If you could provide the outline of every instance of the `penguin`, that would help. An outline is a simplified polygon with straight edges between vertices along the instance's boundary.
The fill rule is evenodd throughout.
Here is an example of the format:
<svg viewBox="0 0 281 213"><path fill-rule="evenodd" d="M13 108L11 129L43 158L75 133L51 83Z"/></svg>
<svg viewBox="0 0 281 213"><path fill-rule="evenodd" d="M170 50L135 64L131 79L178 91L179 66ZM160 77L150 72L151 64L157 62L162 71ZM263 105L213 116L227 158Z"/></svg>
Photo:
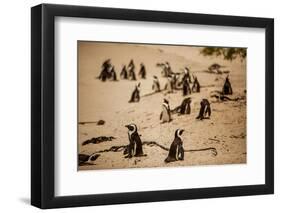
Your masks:
<svg viewBox="0 0 281 213"><path fill-rule="evenodd" d="M191 112L191 108L190 106L191 102L191 98L189 97L187 98L185 98L182 102L178 111L180 114L190 114Z"/></svg>
<svg viewBox="0 0 281 213"><path fill-rule="evenodd" d="M130 80L131 80L135 81L136 79L135 70L134 72L134 68L133 66L129 67L128 74L129 81Z"/></svg>
<svg viewBox="0 0 281 213"><path fill-rule="evenodd" d="M131 98L129 102L129 103L134 102L139 102L140 100L140 85L142 84L138 83L135 88L131 96Z"/></svg>
<svg viewBox="0 0 281 213"><path fill-rule="evenodd" d="M190 71L188 67L185 67L184 70L184 75L182 79L182 83L183 82L187 79L188 79L188 82L191 83L192 83L190 73Z"/></svg>
<svg viewBox="0 0 281 213"><path fill-rule="evenodd" d="M168 91L168 93L173 93L173 88L174 88L173 84L173 80L171 75L169 75L167 79L167 82L164 89Z"/></svg>
<svg viewBox="0 0 281 213"><path fill-rule="evenodd" d="M195 118L198 119L202 120L205 119L210 118L211 114L211 109L209 101L206 99L202 99L201 103L200 101L201 108L200 106L199 115Z"/></svg>
<svg viewBox="0 0 281 213"><path fill-rule="evenodd" d="M168 156L165 160L165 164L166 163L172 162L180 160L184 160L184 153L183 142L181 136L184 131L183 129L177 129L175 132L175 137L170 147Z"/></svg>
<svg viewBox="0 0 281 213"><path fill-rule="evenodd" d="M192 92L195 93L199 93L200 91L200 85L198 80L196 76L194 78L194 82L192 88Z"/></svg>
<svg viewBox="0 0 281 213"><path fill-rule="evenodd" d="M175 90L176 89L177 81L178 79L176 74L174 73L172 73L171 76L172 82L171 83L172 85L172 89Z"/></svg>
<svg viewBox="0 0 281 213"><path fill-rule="evenodd" d="M104 82L109 78L111 65L110 59L107 59L107 60L103 62L102 66L102 70L98 78L102 81Z"/></svg>
<svg viewBox="0 0 281 213"><path fill-rule="evenodd" d="M160 92L160 84L157 76L153 76L153 81L152 90L155 92Z"/></svg>
<svg viewBox="0 0 281 213"><path fill-rule="evenodd" d="M123 79L128 79L128 75L126 67L126 65L123 65L123 67L120 74L120 78Z"/></svg>
<svg viewBox="0 0 281 213"><path fill-rule="evenodd" d="M112 81L117 81L117 76L115 71L114 66L113 65L111 69L110 73L111 71L111 76L110 76Z"/></svg>
<svg viewBox="0 0 281 213"><path fill-rule="evenodd" d="M141 63L140 66L141 67L139 73L139 75L141 79L145 79L146 77L146 69L143 63Z"/></svg>
<svg viewBox="0 0 281 213"><path fill-rule="evenodd" d="M127 147L127 148L126 152L123 152L129 154L124 158L128 158L137 157L146 156L143 152L142 146L142 142L139 135L137 130L137 126L134 124L130 124L125 126L127 129L128 127L128 134L129 144Z"/></svg>
<svg viewBox="0 0 281 213"><path fill-rule="evenodd" d="M78 157L79 162L79 166L84 165L82 164L90 163L90 161L94 161L101 155L99 154L94 154L90 155L84 154L79 154Z"/></svg>
<svg viewBox="0 0 281 213"><path fill-rule="evenodd" d="M132 58L128 66L128 76L129 80L136 80L136 77L134 69L135 70L134 60L133 62Z"/></svg>
<svg viewBox="0 0 281 213"><path fill-rule="evenodd" d="M188 79L185 79L183 83L183 96L185 96L191 94L190 83L189 85Z"/></svg>
<svg viewBox="0 0 281 213"><path fill-rule="evenodd" d="M130 66L135 67L133 59L131 59L129 63L128 67L132 67Z"/></svg>
<svg viewBox="0 0 281 213"><path fill-rule="evenodd" d="M169 122L172 120L171 115L170 108L168 100L164 99L163 103L162 104L162 111L160 115L160 119L162 123Z"/></svg>
<svg viewBox="0 0 281 213"><path fill-rule="evenodd" d="M225 95L232 95L233 93L231 84L229 80L229 76L227 74L227 77L226 77L224 85L222 89L222 94Z"/></svg>
<svg viewBox="0 0 281 213"><path fill-rule="evenodd" d="M170 65L169 62L166 61L165 64L165 75L167 75L162 77L167 77L167 76L172 74L172 70Z"/></svg>

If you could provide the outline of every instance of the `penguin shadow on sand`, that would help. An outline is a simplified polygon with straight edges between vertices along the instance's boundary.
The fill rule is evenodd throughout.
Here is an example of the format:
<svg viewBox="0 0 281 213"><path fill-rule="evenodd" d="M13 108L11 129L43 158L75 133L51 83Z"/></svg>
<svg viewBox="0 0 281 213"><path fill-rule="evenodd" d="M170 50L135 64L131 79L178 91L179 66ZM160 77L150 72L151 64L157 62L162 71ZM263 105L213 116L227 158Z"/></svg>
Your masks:
<svg viewBox="0 0 281 213"><path fill-rule="evenodd" d="M140 87L141 83L138 83L135 87L135 88L132 93L131 96L130 101L129 99L129 103L138 102L140 101Z"/></svg>

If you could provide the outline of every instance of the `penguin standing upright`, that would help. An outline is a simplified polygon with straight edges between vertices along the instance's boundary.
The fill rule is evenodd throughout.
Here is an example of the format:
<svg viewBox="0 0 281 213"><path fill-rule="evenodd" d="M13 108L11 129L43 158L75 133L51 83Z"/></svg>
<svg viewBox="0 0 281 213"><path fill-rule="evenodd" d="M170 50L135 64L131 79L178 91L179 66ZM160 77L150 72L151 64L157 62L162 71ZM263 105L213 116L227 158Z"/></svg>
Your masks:
<svg viewBox="0 0 281 213"><path fill-rule="evenodd" d="M192 88L192 92L195 93L197 92L198 94L200 91L200 85L198 80L196 76L194 78L194 82Z"/></svg>
<svg viewBox="0 0 281 213"><path fill-rule="evenodd" d="M123 67L120 74L120 78L123 79L128 79L128 75L126 67L126 65L123 65Z"/></svg>
<svg viewBox="0 0 281 213"><path fill-rule="evenodd" d="M165 64L165 74L167 75L162 77L167 77L167 76L172 74L172 70L170 65L169 62L166 61Z"/></svg>
<svg viewBox="0 0 281 213"><path fill-rule="evenodd" d="M188 79L185 79L183 83L183 96L185 96L191 94L190 83L189 85Z"/></svg>
<svg viewBox="0 0 281 213"><path fill-rule="evenodd" d="M157 76L153 76L153 81L152 90L155 92L160 92L160 84Z"/></svg>
<svg viewBox="0 0 281 213"><path fill-rule="evenodd" d="M184 82L184 80L188 79L188 82L191 83L192 83L190 73L190 71L188 67L185 67L184 70L184 75L182 79L182 82Z"/></svg>
<svg viewBox="0 0 281 213"><path fill-rule="evenodd" d="M172 120L171 117L170 107L169 104L168 100L164 99L163 103L162 104L162 111L160 115L160 119L162 123L169 122Z"/></svg>
<svg viewBox="0 0 281 213"><path fill-rule="evenodd" d="M181 136L184 131L183 129L177 129L175 132L175 137L170 147L168 156L165 160L165 164L166 163L172 162L180 160L184 160L184 153L183 142Z"/></svg>
<svg viewBox="0 0 281 213"><path fill-rule="evenodd" d="M186 114L190 114L191 112L191 105L190 107L191 102L191 98L189 97L187 98L186 98L182 101L181 105L177 107L172 110L171 111L172 115L174 113L178 113L180 115Z"/></svg>
<svg viewBox="0 0 281 213"><path fill-rule="evenodd" d="M140 64L141 67L139 73L139 75L141 79L145 79L146 77L146 69L143 63Z"/></svg>
<svg viewBox="0 0 281 213"><path fill-rule="evenodd" d="M190 106L191 102L191 98L189 97L187 98L185 98L182 102L181 106L180 107L179 113L182 114L190 114L191 112L191 108Z"/></svg>
<svg viewBox="0 0 281 213"><path fill-rule="evenodd" d="M137 126L134 124L130 124L128 125L124 126L128 128L128 134L129 144L125 153L129 154L124 158L129 158L136 157L147 156L145 155L144 155L142 147L142 142L139 135L137 130Z"/></svg>
<svg viewBox="0 0 281 213"><path fill-rule="evenodd" d="M174 86L173 85L173 81L172 76L169 75L167 79L167 82L164 89L168 91L168 93L173 93L173 90Z"/></svg>
<svg viewBox="0 0 281 213"><path fill-rule="evenodd" d="M232 95L233 93L231 84L229 80L229 76L227 74L227 77L226 77L224 85L222 90L222 94L225 95Z"/></svg>
<svg viewBox="0 0 281 213"><path fill-rule="evenodd" d="M129 80L136 80L135 67L134 62L135 61L131 60L128 66L128 76Z"/></svg>
<svg viewBox="0 0 281 213"><path fill-rule="evenodd" d="M131 96L131 98L129 102L139 102L140 100L140 83L138 83L135 88Z"/></svg>
<svg viewBox="0 0 281 213"><path fill-rule="evenodd" d="M111 80L113 81L117 81L117 77L114 66L112 66L110 73L111 71Z"/></svg>
<svg viewBox="0 0 281 213"><path fill-rule="evenodd" d="M162 75L162 77L167 77L168 75L168 70L169 66L168 62L165 63L160 65L164 65L162 67L163 69L161 73Z"/></svg>
<svg viewBox="0 0 281 213"><path fill-rule="evenodd" d="M200 106L199 115L195 118L198 119L202 120L210 117L211 115L211 109L209 101L206 99L202 99L201 103L200 101Z"/></svg>
<svg viewBox="0 0 281 213"><path fill-rule="evenodd" d="M102 70L98 78L102 81L104 82L105 81L110 77L110 70L111 66L110 59L107 59L107 60L103 62L102 66Z"/></svg>
<svg viewBox="0 0 281 213"><path fill-rule="evenodd" d="M176 74L174 73L172 73L171 75L172 83L171 81L172 85L172 89L175 90L176 89L177 81L178 79Z"/></svg>

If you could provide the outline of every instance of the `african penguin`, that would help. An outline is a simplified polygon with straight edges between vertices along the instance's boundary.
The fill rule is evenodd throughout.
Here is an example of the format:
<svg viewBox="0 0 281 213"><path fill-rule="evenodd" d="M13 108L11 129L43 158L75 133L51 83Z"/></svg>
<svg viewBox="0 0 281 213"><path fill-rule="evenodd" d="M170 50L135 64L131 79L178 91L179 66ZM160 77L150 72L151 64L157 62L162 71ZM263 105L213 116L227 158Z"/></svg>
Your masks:
<svg viewBox="0 0 281 213"><path fill-rule="evenodd" d="M107 60L103 62L102 66L102 70L98 78L102 81L104 82L105 81L109 78L110 78L110 73L111 75L110 70L111 66L112 68L111 64L110 59L107 59Z"/></svg>
<svg viewBox="0 0 281 213"><path fill-rule="evenodd" d="M146 77L146 69L143 63L140 64L141 67L139 73L140 78L145 79Z"/></svg>
<svg viewBox="0 0 281 213"><path fill-rule="evenodd" d="M169 122L172 120L171 117L170 107L169 104L168 100L164 99L163 103L162 104L162 111L160 115L160 119L162 123Z"/></svg>
<svg viewBox="0 0 281 213"><path fill-rule="evenodd" d="M154 92L160 92L160 84L158 79L157 76L153 76L153 81L152 90L154 90Z"/></svg>
<svg viewBox="0 0 281 213"><path fill-rule="evenodd" d="M181 136L184 131L183 129L177 129L175 132L175 137L170 147L168 156L165 160L166 163L172 162L180 160L184 160L184 153L183 142Z"/></svg>
<svg viewBox="0 0 281 213"><path fill-rule="evenodd" d="M191 112L191 108L190 106L191 102L191 98L189 97L187 98L186 98L183 100L179 110L180 115L181 114L190 114Z"/></svg>
<svg viewBox="0 0 281 213"><path fill-rule="evenodd" d="M120 78L123 79L128 79L128 75L127 70L125 65L124 64L120 74Z"/></svg>
<svg viewBox="0 0 281 213"><path fill-rule="evenodd" d="M129 154L124 158L128 158L137 157L146 156L143 152L142 146L142 142L139 135L137 130L137 126L134 124L130 124L128 125L124 126L128 128L128 132L129 146L128 144L126 153Z"/></svg>
<svg viewBox="0 0 281 213"><path fill-rule="evenodd" d="M138 83L135 88L131 96L131 100L130 98L129 103L134 102L139 102L140 100L140 83Z"/></svg>
<svg viewBox="0 0 281 213"><path fill-rule="evenodd" d="M183 83L183 96L185 96L191 94L191 91L190 86L188 80L189 79L185 79Z"/></svg>
<svg viewBox="0 0 281 213"><path fill-rule="evenodd" d="M136 80L136 79L135 70L134 72L135 68L134 62L135 61L131 60L128 66L128 76L129 80Z"/></svg>
<svg viewBox="0 0 281 213"><path fill-rule="evenodd" d="M211 114L211 109L209 101L206 99L202 99L201 103L200 101L200 106L199 115L195 118L198 119L202 120L205 119L210 118Z"/></svg>
<svg viewBox="0 0 281 213"><path fill-rule="evenodd" d="M172 76L169 75L167 78L167 82L164 89L168 91L168 93L173 93L173 87L174 89Z"/></svg>
<svg viewBox="0 0 281 213"><path fill-rule="evenodd" d="M197 93L200 92L200 85L198 80L196 76L194 78L194 82L192 87L192 91L193 93Z"/></svg>
<svg viewBox="0 0 281 213"><path fill-rule="evenodd" d="M226 77L224 85L222 90L222 94L225 95L232 95L233 93L231 84L229 80L229 76L227 74L227 77Z"/></svg>
<svg viewBox="0 0 281 213"><path fill-rule="evenodd" d="M87 163L90 163L90 161L94 161L101 155L99 154L94 154L90 155L84 154L79 154L78 157L79 162L79 166L83 165Z"/></svg>

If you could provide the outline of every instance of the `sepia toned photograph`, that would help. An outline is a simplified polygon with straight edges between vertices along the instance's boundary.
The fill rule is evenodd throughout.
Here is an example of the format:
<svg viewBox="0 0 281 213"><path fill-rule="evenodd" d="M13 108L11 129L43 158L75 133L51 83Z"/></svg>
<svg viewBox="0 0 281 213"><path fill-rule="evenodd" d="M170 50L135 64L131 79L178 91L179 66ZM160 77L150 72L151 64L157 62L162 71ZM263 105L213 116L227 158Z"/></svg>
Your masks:
<svg viewBox="0 0 281 213"><path fill-rule="evenodd" d="M247 56L247 48L241 47L223 47L150 44L104 42L89 41L77 41L78 61L78 122L77 127L78 145L78 171L85 170L172 167L214 165L247 164L247 112L246 70Z"/></svg>

